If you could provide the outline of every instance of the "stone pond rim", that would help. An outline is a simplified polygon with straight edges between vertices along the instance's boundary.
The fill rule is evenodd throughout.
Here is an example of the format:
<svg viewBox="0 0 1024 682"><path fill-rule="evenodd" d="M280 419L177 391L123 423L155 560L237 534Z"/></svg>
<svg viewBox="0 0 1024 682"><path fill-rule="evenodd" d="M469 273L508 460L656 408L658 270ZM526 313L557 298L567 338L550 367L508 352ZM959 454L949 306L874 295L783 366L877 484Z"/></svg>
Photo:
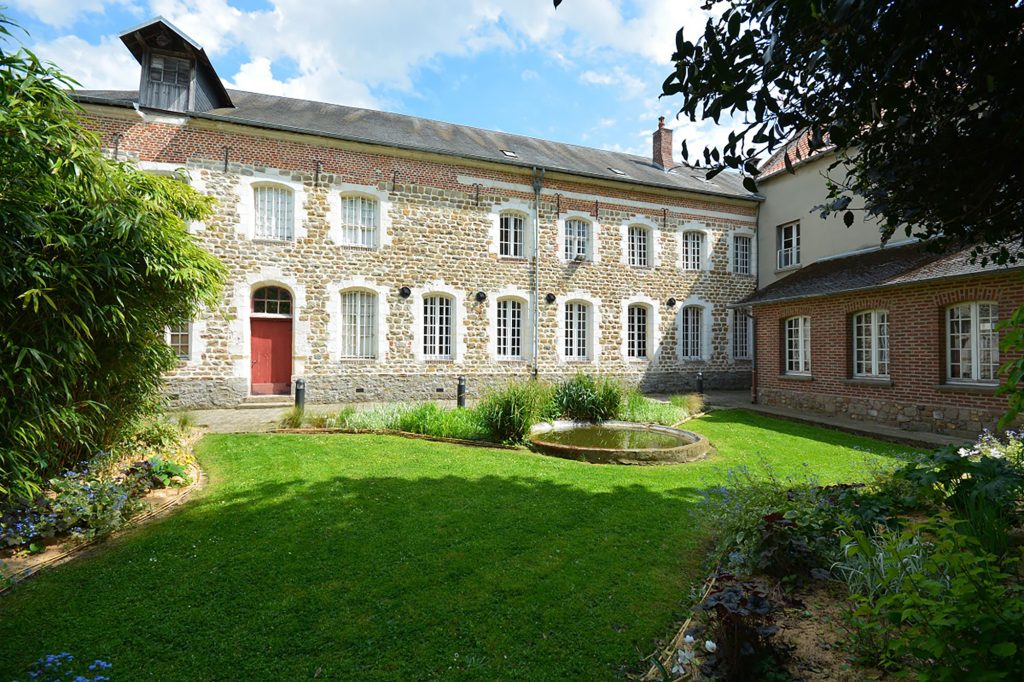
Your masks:
<svg viewBox="0 0 1024 682"><path fill-rule="evenodd" d="M567 421L557 421L539 424L532 429L529 441L532 449L543 454L592 463L639 465L678 464L701 459L715 450L705 437L693 432L660 425L615 421L598 423ZM616 447L613 441L618 441L622 444Z"/></svg>

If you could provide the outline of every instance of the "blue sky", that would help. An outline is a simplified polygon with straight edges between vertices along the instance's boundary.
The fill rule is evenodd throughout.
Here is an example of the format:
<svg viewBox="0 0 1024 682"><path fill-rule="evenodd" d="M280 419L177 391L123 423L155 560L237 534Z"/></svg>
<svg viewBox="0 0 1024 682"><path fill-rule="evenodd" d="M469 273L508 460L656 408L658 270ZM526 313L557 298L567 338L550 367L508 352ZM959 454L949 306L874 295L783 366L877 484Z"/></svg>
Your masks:
<svg viewBox="0 0 1024 682"><path fill-rule="evenodd" d="M682 25L690 37L701 31L707 16L699 9L702 0L566 0L556 12L548 0L103 0L8 0L7 14L29 33L22 41L44 58L58 64L87 88L137 88L138 66L116 36L126 29L161 14L203 45L227 87L385 110L555 140L646 155L650 154L650 136L662 114L676 130L676 144L686 137L691 151L725 139L728 128L673 119L682 102L658 97L662 81L670 73L675 31Z"/></svg>

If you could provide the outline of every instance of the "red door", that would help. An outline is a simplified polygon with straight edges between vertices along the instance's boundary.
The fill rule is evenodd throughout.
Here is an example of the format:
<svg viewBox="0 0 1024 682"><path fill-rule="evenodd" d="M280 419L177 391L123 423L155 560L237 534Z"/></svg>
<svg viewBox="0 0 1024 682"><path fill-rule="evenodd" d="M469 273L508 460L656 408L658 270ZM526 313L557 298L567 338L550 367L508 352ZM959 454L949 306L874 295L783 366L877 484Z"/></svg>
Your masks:
<svg viewBox="0 0 1024 682"><path fill-rule="evenodd" d="M292 319L257 318L253 317L251 321L252 395L281 394L286 395L290 393L290 384L292 368Z"/></svg>

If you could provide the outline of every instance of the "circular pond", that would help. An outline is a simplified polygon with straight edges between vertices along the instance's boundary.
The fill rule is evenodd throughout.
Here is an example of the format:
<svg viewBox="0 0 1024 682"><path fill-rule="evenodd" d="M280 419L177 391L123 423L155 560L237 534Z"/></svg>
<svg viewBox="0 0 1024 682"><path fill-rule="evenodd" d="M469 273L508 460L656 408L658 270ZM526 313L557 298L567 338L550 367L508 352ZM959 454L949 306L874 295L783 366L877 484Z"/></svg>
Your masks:
<svg viewBox="0 0 1024 682"><path fill-rule="evenodd" d="M706 438L693 432L662 426L610 421L597 424L583 422L557 421L538 425L532 430L530 440L534 449L545 454L595 463L624 464L667 464L687 462L702 458L712 449Z"/></svg>

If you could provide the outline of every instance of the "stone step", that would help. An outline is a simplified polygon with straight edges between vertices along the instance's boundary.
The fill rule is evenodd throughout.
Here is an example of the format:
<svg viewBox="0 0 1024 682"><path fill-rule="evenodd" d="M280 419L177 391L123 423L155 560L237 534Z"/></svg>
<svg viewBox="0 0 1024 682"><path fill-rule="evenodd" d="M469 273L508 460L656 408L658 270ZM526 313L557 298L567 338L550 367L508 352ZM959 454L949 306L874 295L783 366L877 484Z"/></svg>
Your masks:
<svg viewBox="0 0 1024 682"><path fill-rule="evenodd" d="M293 406L295 401L289 396L272 395L274 396L251 396L244 399L242 403L237 406L242 409L285 408L289 408Z"/></svg>

